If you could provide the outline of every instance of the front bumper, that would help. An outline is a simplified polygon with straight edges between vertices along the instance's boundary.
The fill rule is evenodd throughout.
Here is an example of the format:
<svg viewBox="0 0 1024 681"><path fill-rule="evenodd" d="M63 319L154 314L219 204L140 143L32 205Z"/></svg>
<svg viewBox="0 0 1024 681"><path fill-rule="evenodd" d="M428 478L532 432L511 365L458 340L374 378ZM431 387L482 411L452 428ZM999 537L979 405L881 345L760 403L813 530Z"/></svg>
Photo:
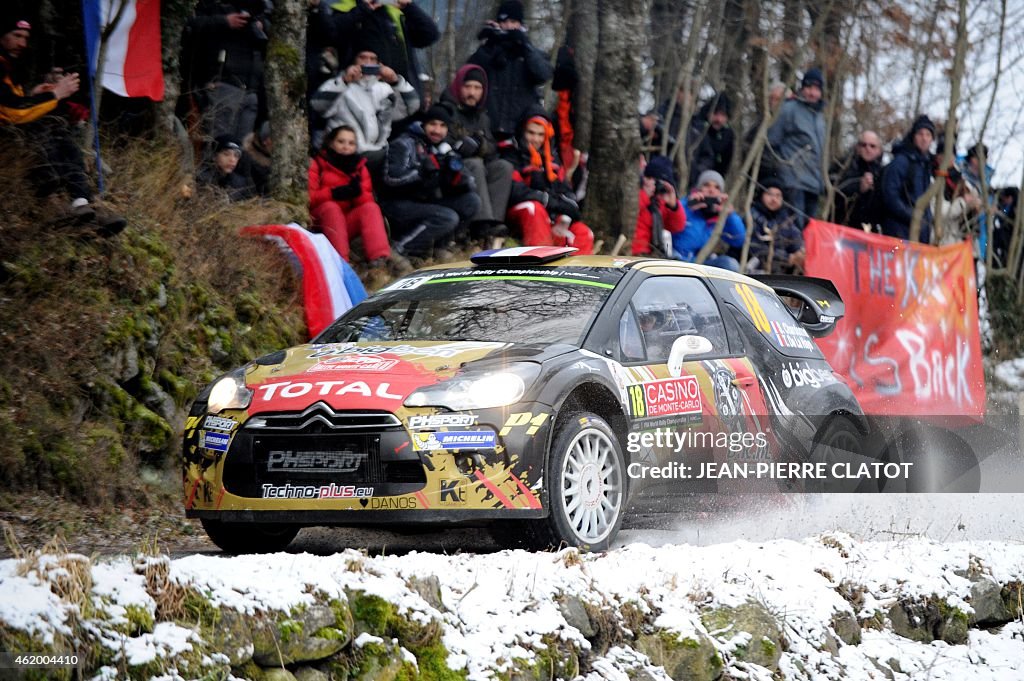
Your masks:
<svg viewBox="0 0 1024 681"><path fill-rule="evenodd" d="M337 412L313 406L300 414L260 414L249 419L244 412L190 418L185 430L183 488L187 516L244 522L277 522L316 525L384 524L392 522L460 523L511 517L525 518L545 516L541 478L552 419L542 404L523 404L466 415L473 425L460 427L410 428L415 417L436 416L435 409L404 410L399 415L385 412ZM476 447L459 446L458 433L478 441ZM208 424L222 429L211 433Z"/></svg>

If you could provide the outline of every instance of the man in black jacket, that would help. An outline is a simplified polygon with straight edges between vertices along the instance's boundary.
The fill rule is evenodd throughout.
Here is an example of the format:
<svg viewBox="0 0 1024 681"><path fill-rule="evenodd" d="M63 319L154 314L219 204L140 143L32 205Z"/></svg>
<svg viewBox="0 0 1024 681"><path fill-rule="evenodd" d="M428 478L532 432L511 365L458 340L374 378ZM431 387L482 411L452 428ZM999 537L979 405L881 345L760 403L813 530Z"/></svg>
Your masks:
<svg viewBox="0 0 1024 681"><path fill-rule="evenodd" d="M690 160L690 186L694 186L702 173L706 170L714 170L724 177L727 176L733 159L735 143L735 132L728 126L731 113L731 102L725 93L719 93L709 99L692 119L687 134L687 153Z"/></svg>
<svg viewBox="0 0 1024 681"><path fill-rule="evenodd" d="M882 151L881 140L875 131L865 130L860 136L854 151L845 163L838 164L833 169L833 182L836 188L835 203L835 222L859 229L864 224L875 226L880 222L878 188L880 184Z"/></svg>
<svg viewBox="0 0 1024 681"><path fill-rule="evenodd" d="M215 0L202 0L196 10L196 15L189 20L184 42L183 57L189 67L188 79L202 113L204 133L211 139L227 136L242 140L254 130L264 79L264 66L269 27L267 18L270 8L269 0L236 0L226 3Z"/></svg>
<svg viewBox="0 0 1024 681"><path fill-rule="evenodd" d="M467 62L479 65L486 73L489 84L487 107L494 135L500 141L512 138L516 135L519 124L528 110L541 102L539 87L552 78L553 70L545 54L532 45L523 25L524 15L523 3L518 0L507 0L500 5L496 21L489 21L477 37L484 42Z"/></svg>
<svg viewBox="0 0 1024 681"><path fill-rule="evenodd" d="M441 104L451 110L452 114L449 130L449 138L459 151L465 165L465 171L473 176L481 204L480 209L471 221L475 236L504 236L507 232L504 221L512 185L513 164L498 157L496 144L492 134L490 121L486 111L487 87L487 77L482 68L472 63L461 67L449 87L441 95Z"/></svg>
<svg viewBox="0 0 1024 681"><path fill-rule="evenodd" d="M435 104L422 117L422 123L411 124L406 132L391 142L388 147L381 206L390 223L394 251L402 255L445 260L451 255L443 250L457 228L477 213L480 206L480 199L475 191L472 176L464 172L462 160L447 141L450 113L447 108Z"/></svg>

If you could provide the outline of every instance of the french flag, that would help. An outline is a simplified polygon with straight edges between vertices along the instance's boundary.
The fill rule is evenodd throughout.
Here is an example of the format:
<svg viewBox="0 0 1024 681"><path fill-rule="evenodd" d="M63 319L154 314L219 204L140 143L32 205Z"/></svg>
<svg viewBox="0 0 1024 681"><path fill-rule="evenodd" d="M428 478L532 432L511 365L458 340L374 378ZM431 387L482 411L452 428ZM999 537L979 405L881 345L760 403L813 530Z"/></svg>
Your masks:
<svg viewBox="0 0 1024 681"><path fill-rule="evenodd" d="M262 225L242 227L239 233L245 236L263 237L275 243L286 255L299 274L302 284L305 317L310 338L314 337L350 308L368 296L357 274L340 256L324 235L313 233L296 224L284 225Z"/></svg>
<svg viewBox="0 0 1024 681"><path fill-rule="evenodd" d="M155 101L163 100L164 92L160 22L160 0L85 0L83 4L84 27L90 67L90 75L99 86L123 97L146 97ZM102 66L98 65L101 37L105 32L109 32Z"/></svg>

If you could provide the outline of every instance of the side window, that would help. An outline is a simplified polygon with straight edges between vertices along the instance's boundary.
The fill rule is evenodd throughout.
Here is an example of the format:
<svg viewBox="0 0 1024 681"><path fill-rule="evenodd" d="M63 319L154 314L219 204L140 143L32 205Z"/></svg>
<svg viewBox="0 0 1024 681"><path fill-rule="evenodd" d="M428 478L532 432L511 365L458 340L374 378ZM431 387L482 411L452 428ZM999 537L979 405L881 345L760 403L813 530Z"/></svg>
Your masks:
<svg viewBox="0 0 1024 681"><path fill-rule="evenodd" d="M795 319L789 307L781 301L774 292L744 283L729 283L731 299L740 311L748 316L754 327L762 335L780 352L788 356L818 359L822 356L816 344L806 331Z"/></svg>
<svg viewBox="0 0 1024 681"><path fill-rule="evenodd" d="M729 353L724 326L717 304L703 282L693 277L653 277L643 282L634 295L632 301L648 363L667 363L672 344L677 338L687 335L698 335L707 338L712 344L713 351L708 355L723 355ZM622 348L624 357L629 357L624 344ZM620 340L623 337L620 324Z"/></svg>

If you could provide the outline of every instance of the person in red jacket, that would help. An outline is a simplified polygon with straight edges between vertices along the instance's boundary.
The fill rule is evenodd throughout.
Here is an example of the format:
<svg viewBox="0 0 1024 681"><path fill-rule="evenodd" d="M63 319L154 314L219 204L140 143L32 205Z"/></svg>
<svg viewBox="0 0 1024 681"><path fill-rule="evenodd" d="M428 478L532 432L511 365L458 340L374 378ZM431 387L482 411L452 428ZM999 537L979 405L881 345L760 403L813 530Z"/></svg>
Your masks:
<svg viewBox="0 0 1024 681"><path fill-rule="evenodd" d="M579 255L593 254L594 236L590 228L580 220L581 214L573 192L565 180L565 169L559 164L556 152L552 145L554 131L551 121L544 115L530 115L524 125L522 138L515 153L509 159L515 168L507 218L509 225L521 230L523 246L573 246L579 249Z"/></svg>
<svg viewBox="0 0 1024 681"><path fill-rule="evenodd" d="M350 259L350 238L361 235L367 260L373 265L382 265L392 255L380 207L374 200L371 178L364 157L356 152L356 133L351 127L342 125L330 131L325 138L323 148L312 160L308 174L311 217L346 262Z"/></svg>
<svg viewBox="0 0 1024 681"><path fill-rule="evenodd" d="M671 237L664 233L674 234L684 230L686 223L685 212L680 203L676 190L676 181L671 161L663 156L653 156L644 169L641 187L639 191L639 210L632 245L632 256L649 255L656 257L673 258Z"/></svg>

